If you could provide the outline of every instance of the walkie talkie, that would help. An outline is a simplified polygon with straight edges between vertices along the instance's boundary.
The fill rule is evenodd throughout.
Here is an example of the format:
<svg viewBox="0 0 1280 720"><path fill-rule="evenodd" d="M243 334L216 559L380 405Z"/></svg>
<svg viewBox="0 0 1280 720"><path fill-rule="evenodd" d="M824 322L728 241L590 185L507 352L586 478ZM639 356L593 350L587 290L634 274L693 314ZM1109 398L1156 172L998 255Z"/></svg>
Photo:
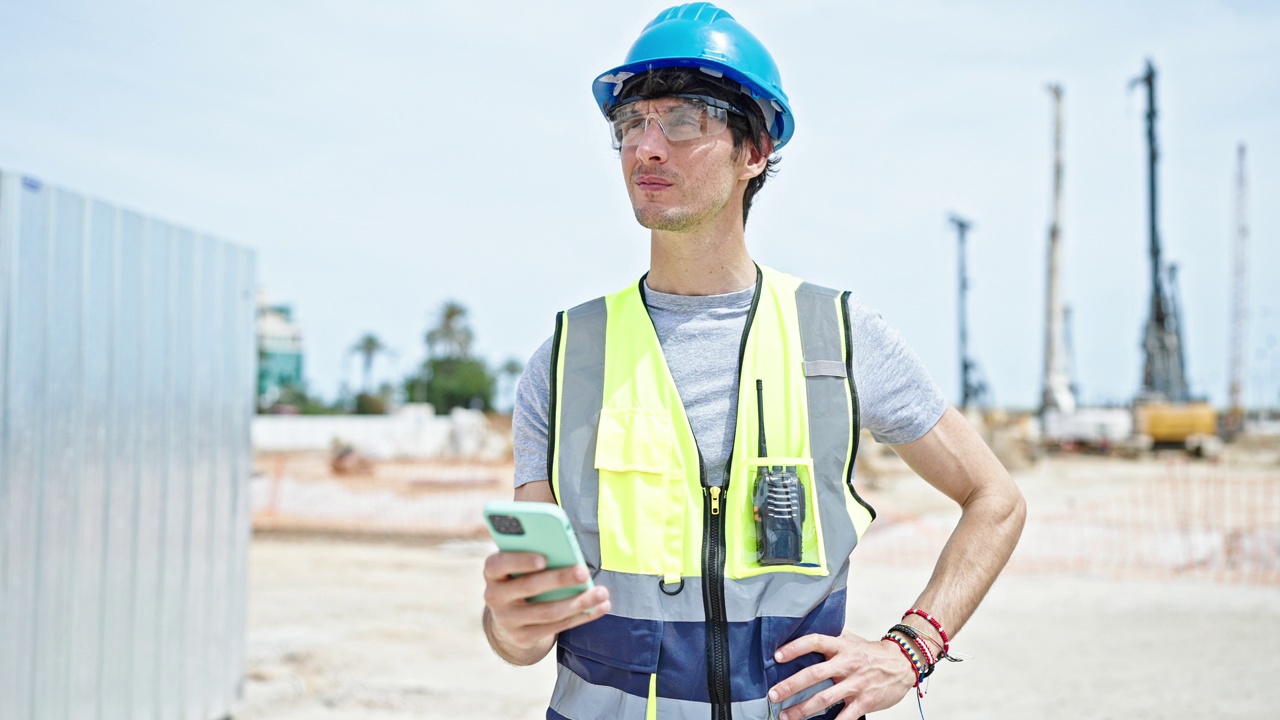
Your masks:
<svg viewBox="0 0 1280 720"><path fill-rule="evenodd" d="M802 528L805 516L805 493L794 466L762 466L757 467L757 475L753 496L753 503L757 534L757 557L760 565L800 564L802 557ZM759 429L758 452L761 459L767 457L762 379L756 380Z"/></svg>

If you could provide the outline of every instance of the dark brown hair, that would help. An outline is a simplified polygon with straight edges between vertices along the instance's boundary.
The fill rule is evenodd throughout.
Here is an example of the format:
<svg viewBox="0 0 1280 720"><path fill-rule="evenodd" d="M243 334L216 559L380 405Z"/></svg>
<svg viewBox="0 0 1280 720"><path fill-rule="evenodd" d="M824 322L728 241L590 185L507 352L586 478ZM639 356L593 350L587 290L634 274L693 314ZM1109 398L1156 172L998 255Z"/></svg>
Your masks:
<svg viewBox="0 0 1280 720"><path fill-rule="evenodd" d="M728 119L734 146L734 160L738 159L747 142L758 152L764 153L763 138L768 136L768 128L759 105L733 81L714 77L697 69L671 67L647 71L627 80L618 96L620 100L635 98L652 98L675 94L695 94L708 96L728 103L744 113L744 116L729 112ZM776 173L780 158L771 155L763 172L748 181L743 198L743 222L745 226L753 200L768 178Z"/></svg>

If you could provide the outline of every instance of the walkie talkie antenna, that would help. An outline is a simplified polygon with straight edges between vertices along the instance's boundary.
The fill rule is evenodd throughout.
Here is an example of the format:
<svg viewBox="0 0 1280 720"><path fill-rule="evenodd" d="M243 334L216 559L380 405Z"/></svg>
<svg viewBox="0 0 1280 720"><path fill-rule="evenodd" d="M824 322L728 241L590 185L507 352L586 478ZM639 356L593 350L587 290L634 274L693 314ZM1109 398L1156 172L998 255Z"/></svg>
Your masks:
<svg viewBox="0 0 1280 720"><path fill-rule="evenodd" d="M756 383L757 397L757 404L759 428L758 453L760 458L767 457L765 426L765 420L763 408L763 384L761 379L757 379Z"/></svg>

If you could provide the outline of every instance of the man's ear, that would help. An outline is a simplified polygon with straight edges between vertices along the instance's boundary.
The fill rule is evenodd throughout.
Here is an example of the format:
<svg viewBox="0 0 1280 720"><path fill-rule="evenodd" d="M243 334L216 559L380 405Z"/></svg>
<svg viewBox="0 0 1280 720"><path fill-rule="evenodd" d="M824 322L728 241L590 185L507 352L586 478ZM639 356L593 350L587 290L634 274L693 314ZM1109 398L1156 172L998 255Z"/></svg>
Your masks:
<svg viewBox="0 0 1280 720"><path fill-rule="evenodd" d="M773 139L764 133L761 137L760 150L750 144L746 147L748 151L744 168L739 179L748 180L758 176L766 170L768 161L773 149Z"/></svg>

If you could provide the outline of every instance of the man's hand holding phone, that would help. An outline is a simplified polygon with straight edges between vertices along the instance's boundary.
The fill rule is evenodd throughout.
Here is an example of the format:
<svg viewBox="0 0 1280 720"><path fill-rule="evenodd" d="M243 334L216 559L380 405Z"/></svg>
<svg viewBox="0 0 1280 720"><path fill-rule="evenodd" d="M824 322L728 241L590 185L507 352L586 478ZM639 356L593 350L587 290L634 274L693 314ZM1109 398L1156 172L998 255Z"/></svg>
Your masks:
<svg viewBox="0 0 1280 720"><path fill-rule="evenodd" d="M526 665L535 663L549 652L559 632L590 622L609 612L608 588L592 586L589 573L568 523L557 506L540 503L495 503L486 508L486 520L500 550L487 558L484 566L485 602L484 626L491 645L498 654L513 664Z"/></svg>

